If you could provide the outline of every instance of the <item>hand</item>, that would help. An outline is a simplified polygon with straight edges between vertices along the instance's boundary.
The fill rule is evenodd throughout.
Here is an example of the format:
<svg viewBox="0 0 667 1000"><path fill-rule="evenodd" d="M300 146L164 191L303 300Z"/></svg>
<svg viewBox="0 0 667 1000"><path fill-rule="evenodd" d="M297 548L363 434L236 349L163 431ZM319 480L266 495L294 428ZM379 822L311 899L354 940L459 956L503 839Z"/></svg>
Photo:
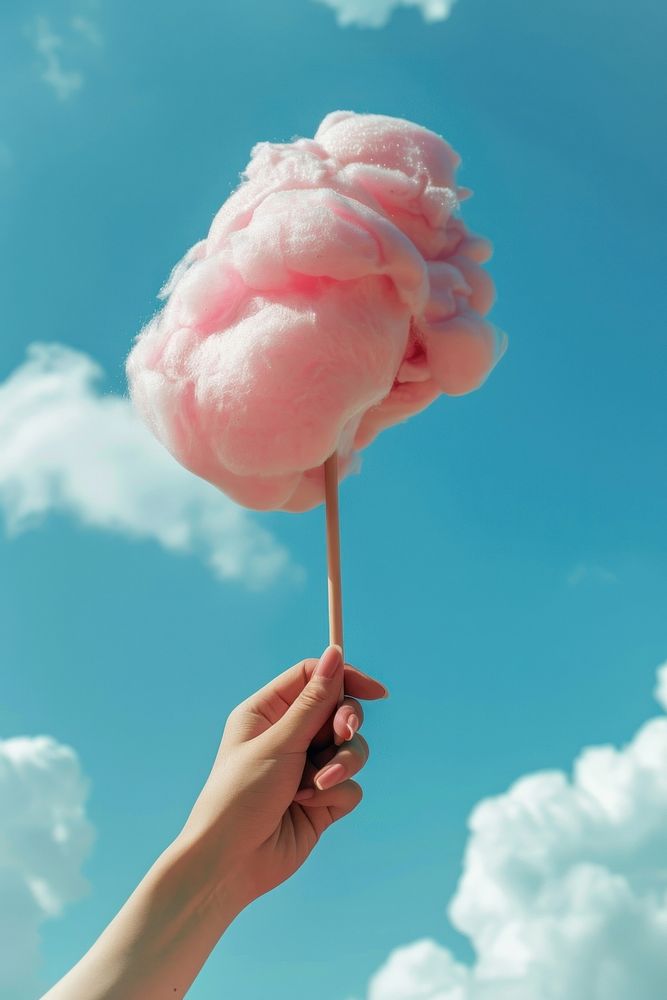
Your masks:
<svg viewBox="0 0 667 1000"><path fill-rule="evenodd" d="M237 707L229 718L214 766L180 836L163 852L113 920L78 963L50 990L44 1000L153 1000L185 994L224 931L246 905L290 876L304 861L325 829L357 806L362 789L352 779L368 759L368 746L358 732L364 716L357 698L375 699L387 696L381 684L352 667L343 665L339 648L329 647L319 661L305 659ZM350 696L336 708L343 680Z"/></svg>
<svg viewBox="0 0 667 1000"><path fill-rule="evenodd" d="M214 881L229 884L230 872L234 872L235 892L244 905L283 882L302 865L327 827L356 808L362 797L361 787L352 779L368 760L368 745L359 731L363 721L363 710L357 698L378 699L388 696L382 684L343 662L338 647L329 646L319 661L308 659L291 668L236 708L230 715L212 771L179 838L182 843L195 845ZM336 708L343 680L348 697Z"/></svg>

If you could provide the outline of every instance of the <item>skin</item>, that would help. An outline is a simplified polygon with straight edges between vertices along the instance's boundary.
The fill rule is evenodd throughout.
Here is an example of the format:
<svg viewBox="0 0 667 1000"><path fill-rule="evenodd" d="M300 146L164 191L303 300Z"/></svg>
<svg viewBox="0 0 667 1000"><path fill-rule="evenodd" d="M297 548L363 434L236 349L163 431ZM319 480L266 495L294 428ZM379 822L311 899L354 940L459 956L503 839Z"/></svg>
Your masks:
<svg viewBox="0 0 667 1000"><path fill-rule="evenodd" d="M287 879L302 866L322 835L332 824L352 811L361 802L362 790L353 778L368 760L368 745L359 731L364 719L360 699L372 700L388 697L382 684L343 662L339 648L330 645L319 660L309 659L295 665L238 706L229 717L212 770L180 834L156 861L129 899L79 963L44 996L43 1000L158 1000L184 996L227 927L248 904ZM338 706L343 681L347 697Z"/></svg>

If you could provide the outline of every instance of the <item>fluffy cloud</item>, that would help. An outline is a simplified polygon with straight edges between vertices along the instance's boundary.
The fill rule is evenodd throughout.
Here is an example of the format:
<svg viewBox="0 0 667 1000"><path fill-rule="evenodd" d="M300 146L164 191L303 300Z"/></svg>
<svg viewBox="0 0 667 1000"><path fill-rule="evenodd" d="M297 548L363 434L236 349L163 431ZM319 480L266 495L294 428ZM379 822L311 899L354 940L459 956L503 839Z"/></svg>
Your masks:
<svg viewBox="0 0 667 1000"><path fill-rule="evenodd" d="M628 745L620 749L609 746L586 748L575 762L571 778L559 771L528 774L502 795L481 802L472 813L462 878L448 910L453 925L471 940L477 959L471 967L457 961L448 950L427 939L394 951L369 984L369 1000L662 1000L667 980L667 718L660 716L642 726ZM659 670L655 696L667 711L667 664Z"/></svg>
<svg viewBox="0 0 667 1000"><path fill-rule="evenodd" d="M80 871L93 839L93 829L86 816L87 784L74 751L49 737L0 739L0 995L7 1000L32 1000L39 991L39 928L44 920L59 915L67 904L80 898L87 891L87 884Z"/></svg>
<svg viewBox="0 0 667 1000"><path fill-rule="evenodd" d="M41 66L41 78L54 92L60 101L66 100L79 90L83 84L83 77L80 72L65 69L62 62L61 53L64 43L63 37L54 32L47 18L42 15L35 19L31 33L34 49L40 58Z"/></svg>
<svg viewBox="0 0 667 1000"><path fill-rule="evenodd" d="M42 15L36 17L28 27L28 33L34 50L39 58L41 79L49 86L59 100L66 101L81 89L84 83L84 77L80 71L66 68L63 62L62 51L77 49L76 41L82 40L87 46L100 47L103 43L102 35L96 23L89 17L77 13L70 20L63 33L59 33L53 28L49 19Z"/></svg>
<svg viewBox="0 0 667 1000"><path fill-rule="evenodd" d="M154 539L169 550L200 555L220 579L239 580L254 588L269 583L288 568L288 553L242 509L235 506L208 484L187 473L145 430L126 399L113 395L101 396L94 385L103 373L89 356L57 344L32 344L26 361L0 386L0 502L10 534L29 527L50 511L70 512L86 525L138 538Z"/></svg>
<svg viewBox="0 0 667 1000"><path fill-rule="evenodd" d="M456 0L315 0L330 7L335 11L338 23L342 27L354 25L364 27L378 28L386 25L394 11L400 7L413 7L419 9L426 22L444 21L450 14Z"/></svg>

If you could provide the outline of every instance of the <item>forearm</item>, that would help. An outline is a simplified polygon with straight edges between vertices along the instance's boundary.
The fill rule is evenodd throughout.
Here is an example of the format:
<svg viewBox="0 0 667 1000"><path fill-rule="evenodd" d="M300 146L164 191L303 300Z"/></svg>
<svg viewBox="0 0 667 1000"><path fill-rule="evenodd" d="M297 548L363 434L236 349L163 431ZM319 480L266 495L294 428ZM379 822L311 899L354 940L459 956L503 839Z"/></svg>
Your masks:
<svg viewBox="0 0 667 1000"><path fill-rule="evenodd" d="M232 873L222 882L213 877L205 855L195 846L176 841L156 862L120 911L93 946L75 967L47 993L43 1000L158 1000L184 996L220 937L246 903Z"/></svg>

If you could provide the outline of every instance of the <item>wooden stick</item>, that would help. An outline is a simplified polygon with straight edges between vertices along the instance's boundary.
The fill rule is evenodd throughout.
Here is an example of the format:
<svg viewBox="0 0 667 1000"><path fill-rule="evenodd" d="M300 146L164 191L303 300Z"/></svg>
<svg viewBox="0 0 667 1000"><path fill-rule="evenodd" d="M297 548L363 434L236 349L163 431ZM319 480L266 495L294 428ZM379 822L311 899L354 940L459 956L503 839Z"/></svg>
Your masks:
<svg viewBox="0 0 667 1000"><path fill-rule="evenodd" d="M328 583L329 638L330 644L339 646L343 651L343 627L340 548L339 506L338 489L338 461L336 452L326 460L324 467L326 511L326 536Z"/></svg>

